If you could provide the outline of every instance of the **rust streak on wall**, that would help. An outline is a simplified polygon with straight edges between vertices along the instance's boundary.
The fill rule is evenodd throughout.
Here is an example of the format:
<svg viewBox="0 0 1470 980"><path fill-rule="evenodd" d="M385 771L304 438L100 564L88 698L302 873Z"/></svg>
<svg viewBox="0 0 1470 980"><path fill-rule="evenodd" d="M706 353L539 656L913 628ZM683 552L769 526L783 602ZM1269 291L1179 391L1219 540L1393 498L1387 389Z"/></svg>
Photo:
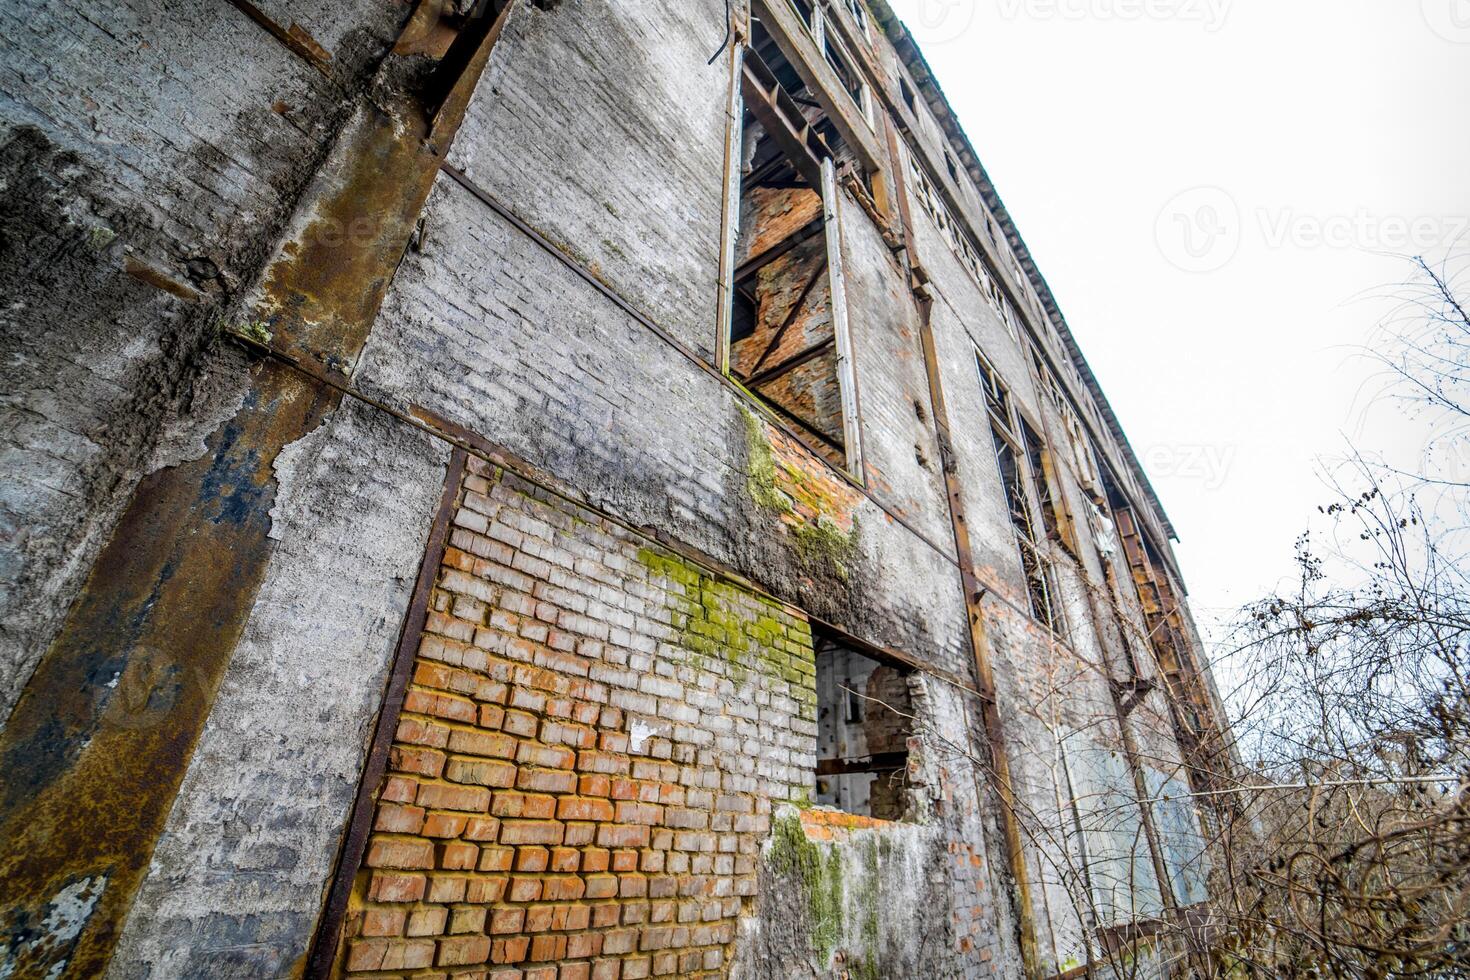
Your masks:
<svg viewBox="0 0 1470 980"><path fill-rule="evenodd" d="M340 394L271 359L256 364L243 407L211 435L203 458L153 473L140 484L21 699L0 741L0 873L11 906L39 911L63 889L81 881L100 891L69 958L65 976L93 976L104 971L244 626L273 551L270 514L277 490L272 467L282 449L314 430L340 404ZM264 297L253 312L251 325L271 329L279 348L322 365L328 374L345 374L361 350L469 99L487 59L493 31L459 79L433 121L438 153L428 143L430 118L413 98L401 98L387 110L361 99L358 119L348 124L319 176L309 221L282 246L265 277Z"/></svg>

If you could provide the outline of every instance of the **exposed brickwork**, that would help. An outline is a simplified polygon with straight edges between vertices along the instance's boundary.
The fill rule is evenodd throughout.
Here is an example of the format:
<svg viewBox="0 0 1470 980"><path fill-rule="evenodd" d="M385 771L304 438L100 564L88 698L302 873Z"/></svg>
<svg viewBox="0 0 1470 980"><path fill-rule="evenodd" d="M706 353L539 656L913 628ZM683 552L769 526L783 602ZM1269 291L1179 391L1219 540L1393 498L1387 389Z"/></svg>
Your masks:
<svg viewBox="0 0 1470 980"><path fill-rule="evenodd" d="M804 796L814 761L814 665L808 624L778 604L724 583L594 515L477 463L469 476L435 591L375 817L341 966L346 973L394 974L429 967L490 969L497 979L723 975L744 902L755 894L758 845L769 831L772 803Z"/></svg>

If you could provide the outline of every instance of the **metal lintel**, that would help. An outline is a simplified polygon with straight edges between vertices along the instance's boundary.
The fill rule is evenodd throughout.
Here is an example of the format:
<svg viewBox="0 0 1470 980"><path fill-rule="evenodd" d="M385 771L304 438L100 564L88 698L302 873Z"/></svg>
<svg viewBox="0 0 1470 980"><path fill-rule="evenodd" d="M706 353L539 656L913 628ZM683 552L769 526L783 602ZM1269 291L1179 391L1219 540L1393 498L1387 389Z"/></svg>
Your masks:
<svg viewBox="0 0 1470 980"><path fill-rule="evenodd" d="M908 753L903 751L879 753L864 757L843 759L839 758L818 760L815 774L822 776L894 772L905 769L908 764Z"/></svg>

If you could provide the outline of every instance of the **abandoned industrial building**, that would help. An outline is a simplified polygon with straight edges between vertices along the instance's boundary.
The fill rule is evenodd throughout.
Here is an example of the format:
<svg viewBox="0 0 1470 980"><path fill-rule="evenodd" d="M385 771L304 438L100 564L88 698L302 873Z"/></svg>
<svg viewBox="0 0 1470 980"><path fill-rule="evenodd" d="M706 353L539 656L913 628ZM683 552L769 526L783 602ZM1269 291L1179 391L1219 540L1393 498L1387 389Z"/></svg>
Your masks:
<svg viewBox="0 0 1470 980"><path fill-rule="evenodd" d="M25 0L0 7L4 466L0 726L0 977L375 977L609 980L649 977L981 977L1184 976L1188 960L1153 928L1207 902L1215 820L1207 799L1232 750L1172 552L1173 529L1032 258L918 49L885 0L99 0Z"/></svg>

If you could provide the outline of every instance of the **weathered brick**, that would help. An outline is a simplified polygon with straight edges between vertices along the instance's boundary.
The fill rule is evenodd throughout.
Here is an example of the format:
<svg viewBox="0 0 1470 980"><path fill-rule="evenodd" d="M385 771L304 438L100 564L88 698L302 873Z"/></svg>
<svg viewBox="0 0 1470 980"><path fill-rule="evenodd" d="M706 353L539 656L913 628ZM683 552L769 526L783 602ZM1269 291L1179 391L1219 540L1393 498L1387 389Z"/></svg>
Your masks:
<svg viewBox="0 0 1470 980"><path fill-rule="evenodd" d="M451 757L445 769L445 778L453 782L472 785L498 788L514 786L517 771L513 764L501 761L490 761Z"/></svg>
<svg viewBox="0 0 1470 980"><path fill-rule="evenodd" d="M389 903L416 902L424 896L427 885L427 877L422 874L409 874L381 871L375 871L370 879L368 895L369 899L376 902Z"/></svg>
<svg viewBox="0 0 1470 980"><path fill-rule="evenodd" d="M564 828L562 824L555 821L519 820L503 820L499 841L503 845L538 844L550 845L562 843Z"/></svg>
<svg viewBox="0 0 1470 980"><path fill-rule="evenodd" d="M484 812L488 810L490 795L488 790L477 786L462 786L433 783L421 785L418 789L417 798L419 805L432 809L438 809L477 812Z"/></svg>
<svg viewBox="0 0 1470 980"><path fill-rule="evenodd" d="M472 965L486 962L490 959L491 939L484 936L456 936L439 939L436 966Z"/></svg>
<svg viewBox="0 0 1470 980"><path fill-rule="evenodd" d="M370 842L364 863L367 867L401 869L428 869L434 866L433 846L428 841L384 837L375 835Z"/></svg>

